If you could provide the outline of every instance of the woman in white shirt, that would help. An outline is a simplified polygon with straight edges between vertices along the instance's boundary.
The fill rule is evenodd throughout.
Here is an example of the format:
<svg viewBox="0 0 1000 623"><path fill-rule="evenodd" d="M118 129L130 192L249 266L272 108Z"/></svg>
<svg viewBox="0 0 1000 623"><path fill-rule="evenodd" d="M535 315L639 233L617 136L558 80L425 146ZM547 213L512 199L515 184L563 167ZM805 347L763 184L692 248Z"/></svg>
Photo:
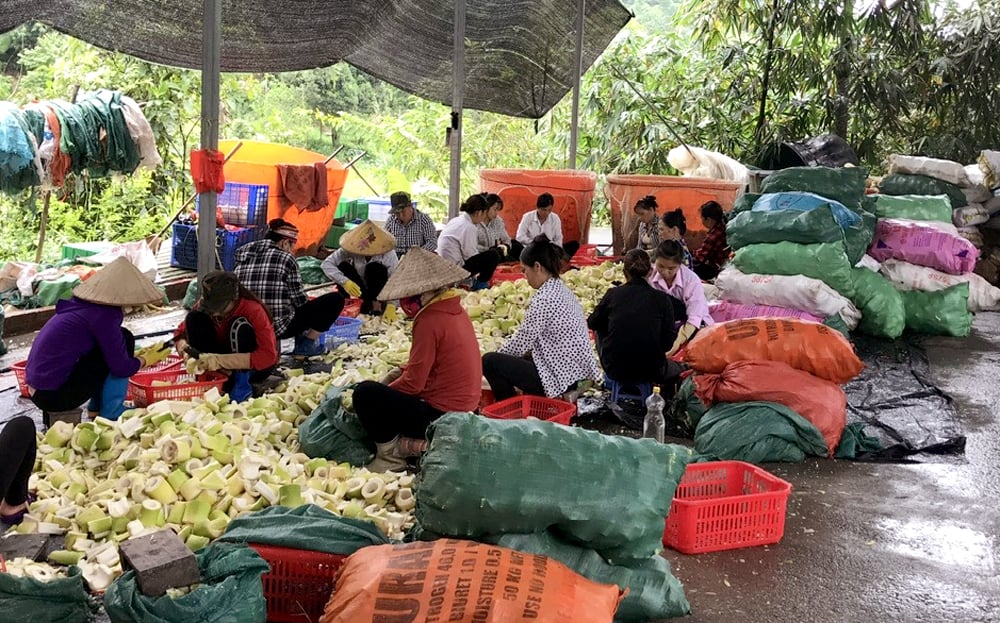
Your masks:
<svg viewBox="0 0 1000 623"><path fill-rule="evenodd" d="M536 201L536 210L525 213L522 218L515 236L517 241L526 246L538 237L544 235L552 243L563 248L568 256L572 257L579 248L579 241L572 241L563 243L563 235L561 221L558 215L553 212L554 198L550 193L542 193Z"/></svg>
<svg viewBox="0 0 1000 623"><path fill-rule="evenodd" d="M576 389L577 383L584 380L599 381L602 377L595 357L582 307L576 297L559 278L562 250L542 237L528 245L520 256L527 282L538 291L531 298L522 324L511 338L495 353L487 353L483 358L483 371L497 401L514 396L517 388L526 394L550 397L565 397Z"/></svg>
<svg viewBox="0 0 1000 623"><path fill-rule="evenodd" d="M438 238L437 252L441 256L460 266L473 275L474 282L472 289L477 290L487 288L501 257L494 248L480 252L478 246L478 225L486 220L488 208L484 195L477 194L469 197L460 208L461 214L451 219L444 227Z"/></svg>
<svg viewBox="0 0 1000 623"><path fill-rule="evenodd" d="M503 200L499 195L492 193L483 193L488 209L485 220L478 225L478 247L481 252L491 249L496 250L500 256L500 262L518 262L520 254L524 247L518 240L512 240L507 232L505 223L499 214L503 209Z"/></svg>

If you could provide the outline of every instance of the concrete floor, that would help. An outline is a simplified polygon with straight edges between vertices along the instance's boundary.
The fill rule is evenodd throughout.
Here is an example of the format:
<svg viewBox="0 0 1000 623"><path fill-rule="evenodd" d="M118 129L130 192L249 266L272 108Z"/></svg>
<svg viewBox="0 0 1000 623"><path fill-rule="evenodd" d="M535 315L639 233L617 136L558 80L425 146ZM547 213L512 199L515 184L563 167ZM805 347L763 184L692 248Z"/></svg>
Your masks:
<svg viewBox="0 0 1000 623"><path fill-rule="evenodd" d="M970 339L935 338L925 341L933 382L956 399L968 437L965 461L906 465L813 460L797 465L768 465L768 470L793 483L784 538L778 545L691 556L669 551L665 554L685 587L692 609L691 623L838 622L1000 622L1000 390L995 383L1000 369L1000 314L978 314Z"/></svg>
<svg viewBox="0 0 1000 623"><path fill-rule="evenodd" d="M793 483L784 538L778 545L691 556L667 550L665 554L685 588L693 611L689 623L896 622L919 623L1000 621L1000 405L1000 392L995 383L1000 364L1000 314L979 314L970 339L932 338L925 341L933 382L956 399L968 437L965 460L941 457L942 462L907 465L818 460L792 465L769 465L766 469ZM0 376L0 402L0 421L19 411L37 414L29 402L16 398L12 374ZM172 315L131 321L134 332L149 332L174 326L181 312ZM12 352L0 360L4 366L23 357L30 336L11 339Z"/></svg>

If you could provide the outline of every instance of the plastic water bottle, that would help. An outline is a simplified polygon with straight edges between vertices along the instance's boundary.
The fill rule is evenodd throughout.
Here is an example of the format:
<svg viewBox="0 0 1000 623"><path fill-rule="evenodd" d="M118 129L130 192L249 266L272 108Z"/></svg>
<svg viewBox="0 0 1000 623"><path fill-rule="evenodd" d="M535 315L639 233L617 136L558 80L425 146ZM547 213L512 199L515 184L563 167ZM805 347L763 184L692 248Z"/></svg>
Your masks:
<svg viewBox="0 0 1000 623"><path fill-rule="evenodd" d="M665 401L660 392L660 387L655 386L652 393L646 400L646 414L644 419L643 434L643 438L651 438L661 443L664 441L665 423L664 415Z"/></svg>

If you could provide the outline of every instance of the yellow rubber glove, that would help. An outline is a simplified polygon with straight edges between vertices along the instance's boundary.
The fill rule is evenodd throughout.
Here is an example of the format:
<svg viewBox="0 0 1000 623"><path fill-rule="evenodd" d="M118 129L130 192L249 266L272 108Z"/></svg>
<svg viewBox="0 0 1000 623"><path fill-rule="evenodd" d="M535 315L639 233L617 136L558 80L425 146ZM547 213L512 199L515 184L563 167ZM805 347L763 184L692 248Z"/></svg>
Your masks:
<svg viewBox="0 0 1000 623"><path fill-rule="evenodd" d="M135 356L141 360L144 368L152 366L162 362L170 355L170 349L160 342L151 346L140 349Z"/></svg>
<svg viewBox="0 0 1000 623"><path fill-rule="evenodd" d="M344 290L352 297L357 298L361 296L361 289L359 285L355 282L351 280L347 280L343 285Z"/></svg>
<svg viewBox="0 0 1000 623"><path fill-rule="evenodd" d="M677 337L671 349L667 354L667 357L674 355L691 337L697 329L692 323L686 323L679 329Z"/></svg>
<svg viewBox="0 0 1000 623"><path fill-rule="evenodd" d="M396 321L398 317L397 310L394 304L388 303L385 307L383 314L383 319L387 322L391 323Z"/></svg>
<svg viewBox="0 0 1000 623"><path fill-rule="evenodd" d="M220 355L213 353L202 353L197 360L202 368L208 371L216 371L222 368L221 362L219 360Z"/></svg>
<svg viewBox="0 0 1000 623"><path fill-rule="evenodd" d="M206 353L199 356L199 361L208 371L227 370L247 370L251 369L251 354L247 353L219 354L211 353Z"/></svg>

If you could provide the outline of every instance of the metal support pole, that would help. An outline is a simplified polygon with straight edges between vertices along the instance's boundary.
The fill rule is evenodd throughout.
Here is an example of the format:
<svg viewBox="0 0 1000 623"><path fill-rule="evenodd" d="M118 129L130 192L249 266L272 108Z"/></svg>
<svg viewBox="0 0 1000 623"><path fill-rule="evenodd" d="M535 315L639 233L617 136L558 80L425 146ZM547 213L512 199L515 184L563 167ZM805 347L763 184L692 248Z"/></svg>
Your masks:
<svg viewBox="0 0 1000 623"><path fill-rule="evenodd" d="M201 117L201 148L214 150L218 149L220 80L220 56L222 9L222 0L204 0L203 31L202 45L203 49ZM198 229L198 276L200 282L207 273L215 269L216 245L216 217L217 195L213 190L200 194Z"/></svg>
<svg viewBox="0 0 1000 623"><path fill-rule="evenodd" d="M576 169L577 163L578 137L580 89L583 70L583 50L585 15L585 6L586 0L578 0L578 11L576 29L575 56L574 66L571 121L568 164L567 169Z"/></svg>
<svg viewBox="0 0 1000 623"><path fill-rule="evenodd" d="M451 151L449 199L449 218L457 216L460 203L461 175L461 147L462 129L461 125L464 95L465 65L465 0L456 0L455 5L455 21L453 59L453 91L451 121L449 128L449 142Z"/></svg>

